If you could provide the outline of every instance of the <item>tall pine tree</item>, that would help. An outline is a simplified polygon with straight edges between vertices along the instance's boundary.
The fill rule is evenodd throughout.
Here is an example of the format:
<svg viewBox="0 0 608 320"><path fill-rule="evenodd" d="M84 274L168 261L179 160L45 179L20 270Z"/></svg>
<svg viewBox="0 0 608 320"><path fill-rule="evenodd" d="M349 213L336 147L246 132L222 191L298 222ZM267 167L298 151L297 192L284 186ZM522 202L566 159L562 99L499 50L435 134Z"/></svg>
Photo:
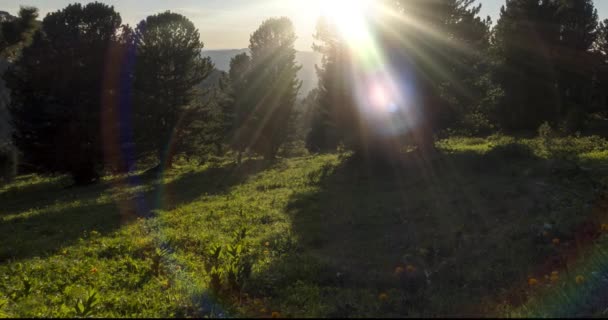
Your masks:
<svg viewBox="0 0 608 320"><path fill-rule="evenodd" d="M24 161L32 168L45 171L70 173L78 185L93 182L98 178L103 165L100 113L103 109L102 98L110 88L104 87L102 83L104 77L106 54L109 48L117 42L121 18L112 7L96 2L85 5L73 4L62 10L51 13L44 18L40 31L35 34L31 45L23 50L22 54L8 73L8 85L11 90L11 110L17 131L16 140L17 145L24 154Z"/></svg>
<svg viewBox="0 0 608 320"><path fill-rule="evenodd" d="M521 0L508 0L501 10L500 17L494 30L494 49L498 62L495 74L496 79L504 91L504 98L500 103L497 118L505 129L518 130L534 130L545 121L555 121L558 115L557 108L560 99L556 81L558 77L552 61L553 51L559 46L560 28L556 20L558 6L555 1Z"/></svg>
<svg viewBox="0 0 608 320"><path fill-rule="evenodd" d="M135 81L134 86L136 94L135 119L136 146L140 155L152 154L157 155L161 167L171 167L174 154L181 151L194 121L203 117L207 110L199 103L195 103L196 99L201 93L197 86L208 77L213 68L210 59L200 56L203 45L200 39L199 32L191 21L178 13L165 12L148 17L137 25L134 36L136 51Z"/></svg>
<svg viewBox="0 0 608 320"><path fill-rule="evenodd" d="M316 66L318 78L318 92L316 98L316 102L312 111L311 128L306 138L306 147L311 152L330 152L335 150L348 134L356 134L356 130L353 126L358 124L354 101L354 97L350 83L348 46L340 36L336 26L324 18L320 18L317 24L313 49L322 55L321 66Z"/></svg>
<svg viewBox="0 0 608 320"><path fill-rule="evenodd" d="M558 73L558 89L560 96L558 114L559 120L564 123L567 129L572 130L581 129L587 114L591 111L593 87L593 74L597 66L597 60L591 51L597 38L598 16L594 6L592 0L560 0L556 15L556 20L560 28L560 38L553 56L553 62Z"/></svg>
<svg viewBox="0 0 608 320"><path fill-rule="evenodd" d="M251 68L247 76L247 94L252 111L246 121L247 134L243 133L250 141L249 146L251 150L264 156L267 160L275 158L280 147L286 139L290 116L295 104L298 92L301 86L301 81L297 79L297 74L301 67L296 64L296 51L294 47L296 36L292 22L287 18L269 18L251 35L249 48L251 53Z"/></svg>
<svg viewBox="0 0 608 320"><path fill-rule="evenodd" d="M6 86L3 76L10 63L18 57L22 49L30 44L33 35L39 24L37 20L38 14L38 9L31 7L21 7L18 17L8 19L0 23L0 178L3 176L8 179L10 179L17 174L17 151L14 146L12 137L13 133L13 129L12 122L8 108L10 104L10 94Z"/></svg>
<svg viewBox="0 0 608 320"><path fill-rule="evenodd" d="M418 124L414 124L413 135L418 146L424 149L433 143L431 136L437 131L464 121L464 117L472 113L479 112L491 86L486 77L488 66L487 54L489 47L490 28L491 20L480 18L481 4L475 5L475 0L398 0L396 8L400 18L391 23L401 31L397 37L388 32L383 39L392 55L396 57L392 62L397 66L408 66L399 69L401 73L410 74L416 90L419 119Z"/></svg>
<svg viewBox="0 0 608 320"><path fill-rule="evenodd" d="M242 154L248 146L249 139L248 134L252 131L251 127L252 123L250 122L253 107L250 101L250 93L248 90L248 81L250 78L249 72L251 71L251 58L245 53L241 53L230 60L230 68L228 77L230 82L230 92L232 112L230 131L228 136L231 147L237 152L237 163L240 164L242 159Z"/></svg>

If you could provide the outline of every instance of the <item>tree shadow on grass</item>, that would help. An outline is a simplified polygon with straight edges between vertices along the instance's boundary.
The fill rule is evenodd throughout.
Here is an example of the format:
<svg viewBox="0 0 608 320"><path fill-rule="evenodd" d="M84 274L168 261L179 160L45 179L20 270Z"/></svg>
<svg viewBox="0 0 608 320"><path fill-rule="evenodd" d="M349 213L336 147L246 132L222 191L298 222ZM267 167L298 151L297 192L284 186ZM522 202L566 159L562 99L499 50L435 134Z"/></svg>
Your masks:
<svg viewBox="0 0 608 320"><path fill-rule="evenodd" d="M31 182L35 175L25 175L16 177L12 182L0 186L0 201L5 202L16 197L33 196L40 195L40 192L43 192L52 188L58 188L67 185L69 179L66 176L50 177L38 182ZM7 210L4 205L0 210Z"/></svg>
<svg viewBox="0 0 608 320"><path fill-rule="evenodd" d="M316 301L288 311L300 317L323 309L321 316L479 316L484 305L497 299L525 299L526 293L518 292L512 295L513 288L556 252L551 239L559 236L565 243L571 239L570 228L579 223L591 211L587 206L595 196L593 183L581 170L563 163L536 158L529 149L518 145L508 145L485 154L469 153L444 153L431 161L410 153L402 159L375 168L355 160L349 160L323 176L313 192L293 195L288 207L299 249L287 254L258 278L270 283L266 294L287 301L294 299ZM547 235L541 235L545 223L552 226ZM320 295L310 298L311 291Z"/></svg>
<svg viewBox="0 0 608 320"><path fill-rule="evenodd" d="M191 202L205 194L221 194L226 192L233 186L242 182L250 176L266 169L270 164L260 161L249 161L240 166L232 165L210 168L193 173L180 174L166 184L154 177L130 177L126 179L109 181L86 187L65 189L62 184L51 184L35 193L18 193L13 197L0 199L0 263L7 260L22 259L49 254L74 243L87 232L94 230L106 234L116 230L140 217L150 217L155 209L171 209Z"/></svg>
<svg viewBox="0 0 608 320"><path fill-rule="evenodd" d="M154 195L161 205L160 209L170 210L182 204L191 202L202 196L211 195L223 194L227 192L233 187L243 183L252 176L264 171L272 166L275 163L262 160L247 160L240 165L232 164L216 167L208 168L202 171L196 172L191 172L181 175L178 179L161 186L160 193Z"/></svg>

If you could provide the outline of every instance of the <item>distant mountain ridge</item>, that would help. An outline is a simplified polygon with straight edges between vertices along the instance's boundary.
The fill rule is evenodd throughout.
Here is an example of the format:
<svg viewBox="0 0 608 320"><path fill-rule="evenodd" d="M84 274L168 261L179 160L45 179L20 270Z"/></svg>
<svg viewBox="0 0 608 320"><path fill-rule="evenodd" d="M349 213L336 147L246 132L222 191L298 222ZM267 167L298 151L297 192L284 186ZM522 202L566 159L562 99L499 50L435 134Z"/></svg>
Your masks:
<svg viewBox="0 0 608 320"><path fill-rule="evenodd" d="M321 55L315 52L305 51L298 51L296 54L296 60L298 64L302 66L302 68L298 74L299 79L303 81L299 94L300 97L306 96L311 90L317 87L318 80L316 73L315 65L320 65L321 61ZM223 50L203 50L202 55L206 57L210 57L216 68L217 69L228 72L230 67L230 60L237 55L243 53L249 53L249 49L227 49Z"/></svg>

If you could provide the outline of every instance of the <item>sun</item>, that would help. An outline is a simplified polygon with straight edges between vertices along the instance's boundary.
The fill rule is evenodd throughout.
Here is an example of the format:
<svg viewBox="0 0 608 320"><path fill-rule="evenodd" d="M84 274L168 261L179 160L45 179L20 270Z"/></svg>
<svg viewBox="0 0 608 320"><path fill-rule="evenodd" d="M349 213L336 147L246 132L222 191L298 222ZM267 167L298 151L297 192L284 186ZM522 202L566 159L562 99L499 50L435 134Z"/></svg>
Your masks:
<svg viewBox="0 0 608 320"><path fill-rule="evenodd" d="M310 21L317 21L318 18L322 17L335 26L343 38L351 44L360 42L367 36L368 30L368 16L375 5L376 0L289 0L289 4L296 20L302 21L303 26L305 24L314 28L314 23L310 24ZM285 3L284 0L275 0L279 3Z"/></svg>
<svg viewBox="0 0 608 320"><path fill-rule="evenodd" d="M320 15L326 18L334 24L335 24L339 31L346 40L352 43L357 43L362 41L367 35L367 15L370 11L373 0L322 0L318 2Z"/></svg>

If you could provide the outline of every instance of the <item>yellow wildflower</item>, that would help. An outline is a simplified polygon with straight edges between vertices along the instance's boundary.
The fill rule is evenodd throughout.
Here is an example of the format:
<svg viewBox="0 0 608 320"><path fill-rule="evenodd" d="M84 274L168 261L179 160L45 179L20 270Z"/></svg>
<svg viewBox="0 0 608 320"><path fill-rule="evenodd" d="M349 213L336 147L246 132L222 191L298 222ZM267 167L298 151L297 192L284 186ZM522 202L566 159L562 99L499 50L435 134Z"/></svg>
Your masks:
<svg viewBox="0 0 608 320"><path fill-rule="evenodd" d="M388 295L385 293L381 293L379 296L379 300L384 301L386 301L388 299Z"/></svg>
<svg viewBox="0 0 608 320"><path fill-rule="evenodd" d="M265 242L264 246L265 245L267 247L271 244L269 242Z"/></svg>
<svg viewBox="0 0 608 320"><path fill-rule="evenodd" d="M408 273L412 273L416 271L416 268L412 265L408 265L407 264L406 269Z"/></svg>
<svg viewBox="0 0 608 320"><path fill-rule="evenodd" d="M272 318L278 318L280 317L280 313L275 311L276 312L272 312L271 317Z"/></svg>
<svg viewBox="0 0 608 320"><path fill-rule="evenodd" d="M554 238L552 241L553 244L555 245L559 245L560 243L560 239L558 238Z"/></svg>
<svg viewBox="0 0 608 320"><path fill-rule="evenodd" d="M267 312L266 308L262 308L258 311L260 311L260 313L266 313Z"/></svg>
<svg viewBox="0 0 608 320"><path fill-rule="evenodd" d="M582 275L578 275L575 279L575 282L578 284L582 284L585 280L585 279Z"/></svg>
<svg viewBox="0 0 608 320"><path fill-rule="evenodd" d="M553 271L551 274L550 279L553 282L555 282L559 280L559 275L557 271Z"/></svg>
<svg viewBox="0 0 608 320"><path fill-rule="evenodd" d="M269 250L264 250L263 254L264 253L266 255L268 255L270 253Z"/></svg>
<svg viewBox="0 0 608 320"><path fill-rule="evenodd" d="M601 227L601 231L606 232L608 231L608 224L604 223L606 224L602 224Z"/></svg>
<svg viewBox="0 0 608 320"><path fill-rule="evenodd" d="M528 283L530 286L534 286L538 284L538 280L534 278L529 278Z"/></svg>

